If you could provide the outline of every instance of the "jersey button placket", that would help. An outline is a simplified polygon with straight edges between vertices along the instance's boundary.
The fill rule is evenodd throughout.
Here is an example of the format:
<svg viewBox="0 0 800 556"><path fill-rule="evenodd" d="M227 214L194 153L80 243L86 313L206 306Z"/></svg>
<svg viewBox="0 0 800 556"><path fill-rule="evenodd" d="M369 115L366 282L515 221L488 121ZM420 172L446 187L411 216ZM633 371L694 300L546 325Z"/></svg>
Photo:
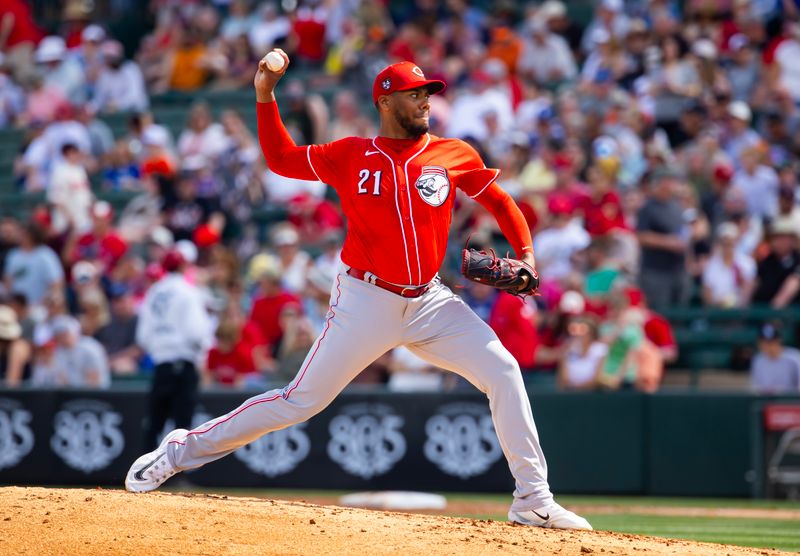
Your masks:
<svg viewBox="0 0 800 556"><path fill-rule="evenodd" d="M398 178L398 184L400 196L400 203L403 220L408 222L410 219L410 210L408 204L407 193L407 184L406 177L403 171L401 164L396 164L396 171Z"/></svg>

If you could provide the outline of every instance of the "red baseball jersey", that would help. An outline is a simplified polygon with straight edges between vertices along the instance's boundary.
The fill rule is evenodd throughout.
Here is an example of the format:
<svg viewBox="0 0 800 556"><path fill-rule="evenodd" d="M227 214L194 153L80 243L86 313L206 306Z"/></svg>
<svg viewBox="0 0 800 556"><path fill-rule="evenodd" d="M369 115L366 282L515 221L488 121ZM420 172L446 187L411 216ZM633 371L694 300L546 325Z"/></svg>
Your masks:
<svg viewBox="0 0 800 556"><path fill-rule="evenodd" d="M262 149L272 170L279 174L298 179L317 179L335 188L348 221L347 232L341 256L344 263L354 268L371 272L384 280L400 285L421 285L434 278L444 260L456 188L461 188L468 196L479 199L499 175L499 170L486 168L478 153L464 141L425 134L417 139L364 138L350 137L326 144L296 147L280 121L276 103L258 103L259 133ZM512 233L514 245L530 245L530 233L520 213L509 217L514 226L526 228ZM507 210L504 203L513 203L505 193L501 192L493 202Z"/></svg>
<svg viewBox="0 0 800 556"><path fill-rule="evenodd" d="M318 179L333 186L339 195L343 210L348 219L348 231L342 253L343 262L358 269L367 270L388 281L400 284L425 284L434 277L444 260L456 186L474 198L493 182L500 171L485 168L477 152L461 140L443 139L427 134L416 140L395 140L379 137L374 139L348 138L325 145L308 146L309 163Z"/></svg>

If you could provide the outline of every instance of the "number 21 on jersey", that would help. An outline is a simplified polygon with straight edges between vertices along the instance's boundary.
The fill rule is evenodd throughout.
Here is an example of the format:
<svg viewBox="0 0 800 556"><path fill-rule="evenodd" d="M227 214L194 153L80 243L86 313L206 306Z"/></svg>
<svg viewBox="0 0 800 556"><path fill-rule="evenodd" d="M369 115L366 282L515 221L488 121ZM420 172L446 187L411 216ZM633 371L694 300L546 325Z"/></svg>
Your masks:
<svg viewBox="0 0 800 556"><path fill-rule="evenodd" d="M368 189L364 186L370 177L370 171L366 169L359 170L358 194L368 194ZM376 196L380 196L380 185L382 172L381 170L377 170L372 173L373 179L373 187L372 194Z"/></svg>

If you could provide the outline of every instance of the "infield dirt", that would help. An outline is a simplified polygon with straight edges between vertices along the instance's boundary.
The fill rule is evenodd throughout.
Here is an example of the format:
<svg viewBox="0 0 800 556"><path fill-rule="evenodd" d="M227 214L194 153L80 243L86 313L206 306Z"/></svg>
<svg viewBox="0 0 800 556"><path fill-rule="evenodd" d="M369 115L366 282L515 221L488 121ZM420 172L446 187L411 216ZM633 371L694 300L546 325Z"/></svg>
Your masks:
<svg viewBox="0 0 800 556"><path fill-rule="evenodd" d="M769 555L776 551L602 532L555 531L513 525L505 522L377 511L318 505L301 502L197 494L167 493L132 494L115 490L59 489L0 487L0 555L106 555L110 554L143 555L315 555L416 555L555 554L572 555L592 554Z"/></svg>

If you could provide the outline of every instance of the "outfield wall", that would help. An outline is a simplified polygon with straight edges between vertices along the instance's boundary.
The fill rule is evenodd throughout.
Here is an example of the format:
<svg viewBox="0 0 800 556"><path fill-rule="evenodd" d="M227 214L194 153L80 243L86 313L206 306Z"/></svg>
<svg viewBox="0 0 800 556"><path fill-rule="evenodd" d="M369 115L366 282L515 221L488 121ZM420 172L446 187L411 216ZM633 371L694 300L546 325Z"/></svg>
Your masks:
<svg viewBox="0 0 800 556"><path fill-rule="evenodd" d="M481 394L404 394L344 392L330 407L308 422L268 435L219 461L186 475L188 480L202 486L357 489L419 489L445 491L507 491L514 487L492 427L487 402ZM739 394L711 394L569 393L547 392L532 396L533 409L548 462L553 490L562 493L586 493L715 496L749 496L753 493L754 443L761 442L753 430L753 414L774 398ZM142 390L82 391L0 391L0 484L58 484L121 485L128 466L140 454L147 393ZM203 392L195 420L195 425L234 408L248 397L243 393Z"/></svg>

